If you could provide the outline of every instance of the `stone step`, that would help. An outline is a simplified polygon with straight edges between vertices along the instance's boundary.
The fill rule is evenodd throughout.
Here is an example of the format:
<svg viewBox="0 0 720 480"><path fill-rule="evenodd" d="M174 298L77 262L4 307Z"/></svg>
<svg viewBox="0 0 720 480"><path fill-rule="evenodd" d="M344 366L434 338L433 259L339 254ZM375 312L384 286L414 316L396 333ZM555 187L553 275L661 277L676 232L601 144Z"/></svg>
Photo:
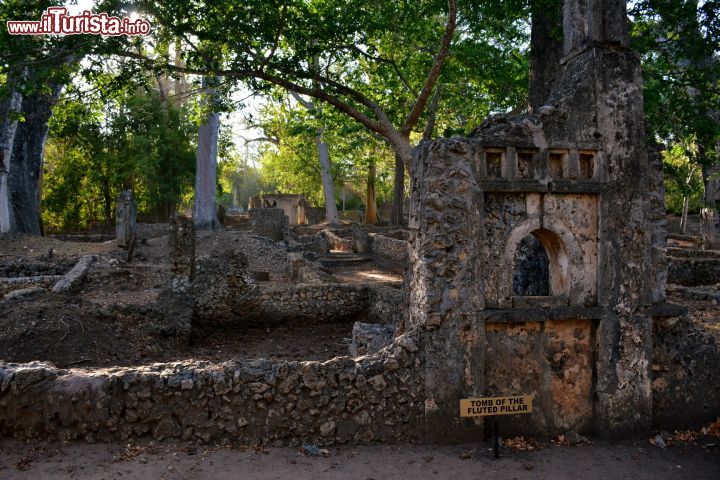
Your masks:
<svg viewBox="0 0 720 480"><path fill-rule="evenodd" d="M321 257L317 260L326 268L336 268L353 267L367 264L372 261L371 257L356 254L348 252L348 253L342 252L344 253L333 253Z"/></svg>

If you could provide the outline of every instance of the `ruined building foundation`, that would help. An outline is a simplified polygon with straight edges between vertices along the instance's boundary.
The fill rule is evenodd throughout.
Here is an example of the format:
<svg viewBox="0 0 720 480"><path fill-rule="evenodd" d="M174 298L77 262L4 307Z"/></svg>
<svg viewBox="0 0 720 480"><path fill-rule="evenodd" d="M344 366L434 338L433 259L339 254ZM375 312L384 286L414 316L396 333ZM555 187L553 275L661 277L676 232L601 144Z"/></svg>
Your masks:
<svg viewBox="0 0 720 480"><path fill-rule="evenodd" d="M664 304L666 283L664 205L661 160L646 144L640 62L628 45L624 1L583 2L565 1L565 33L556 81L531 115L494 117L476 129L472 136L423 142L415 151L411 172L411 228L414 232L408 290L409 297L408 330L420 325L424 332L425 428L427 439L461 441L476 438L480 419L458 418L459 398L534 394L534 414L507 419L505 432L548 434L576 431L612 436L650 431L653 418L653 325L665 317L681 315L682 309ZM514 257L520 243L530 235L540 242L547 256L549 295L527 296L513 290ZM719 410L715 388L712 410Z"/></svg>
<svg viewBox="0 0 720 480"><path fill-rule="evenodd" d="M410 250L402 301L354 288L297 284L290 289L261 289L265 297L248 299L280 306L259 317L304 314L303 321L317 315L317 306L303 313L302 305L377 303L376 316L385 317L391 329L363 326L365 338L352 357L336 357L327 361L232 360L221 364L191 361L99 370L61 369L45 364L0 364L0 433L16 437L118 441L145 434L158 438L278 445L390 442L452 443L478 440L486 432L481 418L460 418L460 398L488 396L533 395L533 414L502 417L503 435L553 435L566 432L611 436L646 434L653 429L696 426L720 415L720 351L714 341L693 330L682 308L665 302L666 267L663 177L659 155L646 144L640 62L628 45L624 2L617 0L565 0L563 43L550 38L552 28L533 30L533 46L545 31L548 65L533 61L533 78L543 79L542 88L532 87L533 113L519 116L497 116L483 123L470 137L425 141L414 151L411 170ZM203 321L235 321L245 309L238 294L259 289L247 270L258 260L234 253L195 262L192 223L176 216L171 223L170 250L173 295L203 287L193 300L204 309L227 307ZM281 209L259 208L250 211L255 231L268 238L266 248L288 238L288 220ZM373 236L371 247L393 252L404 240ZM366 353L375 330L393 340L378 352ZM163 327L170 332L185 329L190 320L177 327ZM326 234L327 243L344 240Z"/></svg>

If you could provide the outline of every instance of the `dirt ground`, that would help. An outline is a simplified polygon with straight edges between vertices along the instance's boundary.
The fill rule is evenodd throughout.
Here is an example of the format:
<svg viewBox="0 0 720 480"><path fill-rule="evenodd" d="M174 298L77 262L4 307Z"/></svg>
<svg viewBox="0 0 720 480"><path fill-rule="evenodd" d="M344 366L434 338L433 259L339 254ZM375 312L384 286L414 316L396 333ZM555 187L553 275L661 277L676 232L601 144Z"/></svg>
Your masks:
<svg viewBox="0 0 720 480"><path fill-rule="evenodd" d="M324 360L348 353L347 346L351 335L352 323L294 328L252 329L225 329L197 331L189 338L164 338L146 334L143 328L142 307L153 303L170 278L167 256L167 236L148 239L138 243L132 263L125 262L125 253L116 247L114 242L86 242L62 240L50 237L4 237L0 239L0 261L18 258L34 261L45 261L51 248L53 259L75 259L84 254L103 254L103 259L94 265L80 292L69 295L42 293L31 298L2 305L0 317L0 359L13 362L50 361L61 367L83 368L137 365L193 359L220 362L236 357L296 360ZM338 267L331 272L337 281L350 284L381 284L400 287L403 277L392 266L377 260L370 263L348 268ZM710 301L693 301L671 294L667 300L688 306L692 318L700 327L720 340L720 318L718 306ZM227 231L220 233L201 232L198 236L198 254L223 251L234 246L240 232ZM130 306L139 309L140 316L112 316L102 309L110 305Z"/></svg>
<svg viewBox="0 0 720 480"><path fill-rule="evenodd" d="M140 365L156 362L169 362L192 359L222 362L234 358L265 358L275 360L324 360L347 354L353 322L324 325L309 325L300 327L252 328L241 329L221 328L194 331L190 338L160 337L143 333L141 319L124 318L120 320L96 313L79 299L47 293L22 303L22 308L11 308L7 315L0 315L0 359L12 362L49 361L60 367L99 367Z"/></svg>
<svg viewBox="0 0 720 480"><path fill-rule="evenodd" d="M143 308L152 304L169 281L170 275L167 257L167 236L150 239L137 243L132 263L125 262L125 252L116 247L115 242L92 242L64 241L49 237L0 237L0 260L19 258L36 261L47 259L50 248L53 259L68 258L76 259L85 254L104 254L103 258L94 264L80 291L65 295L41 293L27 299L14 301L0 305L0 360L11 362L48 361L62 368L70 367L83 368L141 365L156 362L169 362L192 359L221 362L236 358L267 358L273 360L327 360L337 356L347 355L353 322L324 325L308 325L303 327L253 328L224 328L196 330L188 338L164 337L149 334L143 327ZM198 234L198 255L226 250L236 245L238 232L227 231L219 233L202 232ZM362 271L345 272L336 280L349 283L379 283L399 284L400 276L369 266L368 276L362 276ZM110 305L133 307L134 315L107 313Z"/></svg>
<svg viewBox="0 0 720 480"><path fill-rule="evenodd" d="M546 444L539 451L514 453L504 450L499 460L494 460L489 445L439 446L349 446L329 449L318 456L310 456L294 448L232 448L197 446L188 444L149 443L128 445L86 444L28 444L7 440L0 442L0 479L211 479L215 480L236 479L347 479L360 480L407 479L416 480L430 478L459 480L494 479L631 479L636 480L691 479L696 480L717 479L720 471L720 448L701 445L674 446L662 449L641 441L617 443L597 442L572 447Z"/></svg>

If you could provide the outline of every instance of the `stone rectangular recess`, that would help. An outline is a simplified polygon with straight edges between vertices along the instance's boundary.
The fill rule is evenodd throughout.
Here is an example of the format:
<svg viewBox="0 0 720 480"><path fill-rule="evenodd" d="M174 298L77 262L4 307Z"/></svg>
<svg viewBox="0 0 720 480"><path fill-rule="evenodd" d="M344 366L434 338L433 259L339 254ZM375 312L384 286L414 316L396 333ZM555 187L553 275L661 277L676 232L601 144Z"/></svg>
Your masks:
<svg viewBox="0 0 720 480"><path fill-rule="evenodd" d="M579 152L579 179L593 179L595 176L596 168L595 151L584 150Z"/></svg>
<svg viewBox="0 0 720 480"><path fill-rule="evenodd" d="M485 164L485 172L488 178L493 178L498 179L503 178L503 174L506 170L505 163L506 165L506 155L504 149L494 148L489 148L484 150Z"/></svg>
<svg viewBox="0 0 720 480"><path fill-rule="evenodd" d="M535 178L535 174L534 155L535 151L530 149L517 149L517 177L524 179L531 179Z"/></svg>
<svg viewBox="0 0 720 480"><path fill-rule="evenodd" d="M561 179L567 177L568 151L566 150L549 150L548 167L548 173L551 179Z"/></svg>

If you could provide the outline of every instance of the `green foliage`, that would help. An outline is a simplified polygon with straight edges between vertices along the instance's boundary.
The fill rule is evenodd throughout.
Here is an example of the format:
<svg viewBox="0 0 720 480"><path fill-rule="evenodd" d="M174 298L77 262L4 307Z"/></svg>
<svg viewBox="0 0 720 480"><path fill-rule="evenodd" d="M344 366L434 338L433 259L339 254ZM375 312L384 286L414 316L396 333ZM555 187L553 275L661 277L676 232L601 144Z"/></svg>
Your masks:
<svg viewBox="0 0 720 480"><path fill-rule="evenodd" d="M389 201L392 195L392 181L394 158L391 151L382 140L369 134L362 126L341 114L329 109L314 109L310 111L288 97L274 103L268 103L263 109L259 120L267 139L259 149L260 171L264 185L263 192L304 193L312 206L324 206L319 160L316 143L318 131L322 130L322 139L327 143L333 168L332 172L336 188L336 202L340 200L338 194L340 186L350 187L355 194L364 199L367 169L372 162L377 166L377 186L378 202Z"/></svg>
<svg viewBox="0 0 720 480"><path fill-rule="evenodd" d="M720 143L720 62L718 55L720 43L720 3L715 0L700 2L696 0L645 0L636 3L631 11L633 22L632 38L634 48L642 55L645 86L645 108L648 131L651 136L668 144L694 144L694 148L688 148L686 156L692 164L709 165L718 161L717 148ZM666 161L666 173L672 177L675 173Z"/></svg>
<svg viewBox="0 0 720 480"><path fill-rule="evenodd" d="M111 98L85 96L80 100L69 100L58 105L52 119L45 160L43 211L44 220L50 228L85 228L100 223L109 224L114 216L114 206L118 191L127 188L133 188L140 215L155 221L164 221L184 194L191 190L194 176L195 150L191 140L196 137L196 126L191 122L186 108L174 106L160 99L156 91L148 90L123 91ZM69 94L77 93L70 89Z"/></svg>
<svg viewBox="0 0 720 480"><path fill-rule="evenodd" d="M700 168L691 161L696 156L691 150L678 143L673 143L671 147L663 152L663 160L665 175L665 187L667 211L678 215L682 213L683 201L684 197L689 197L689 212L694 213L700 209L702 203L703 183Z"/></svg>

